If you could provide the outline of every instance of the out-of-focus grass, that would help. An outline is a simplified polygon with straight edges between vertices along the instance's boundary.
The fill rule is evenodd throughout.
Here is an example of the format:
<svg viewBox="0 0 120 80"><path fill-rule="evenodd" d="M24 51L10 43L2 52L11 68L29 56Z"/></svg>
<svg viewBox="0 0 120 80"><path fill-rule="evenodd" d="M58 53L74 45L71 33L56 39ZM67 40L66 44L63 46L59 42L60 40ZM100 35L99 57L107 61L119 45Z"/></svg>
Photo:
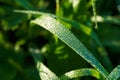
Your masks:
<svg viewBox="0 0 120 80"><path fill-rule="evenodd" d="M42 63L52 71L58 76L60 76L65 73L75 69L79 69L88 67L91 68L91 64L90 66L85 60L80 57L65 44L54 36L44 29L36 25L32 24L30 24L30 21L40 16L41 15L36 15L36 12L34 15L30 13L24 14L14 12L14 10L32 10L45 13L51 13L56 15L59 22L64 25L75 34L75 35L83 44L100 62L104 68L110 72L111 72L113 68L117 66L120 62L120 49L119 51L120 43L120 36L119 38L120 30L120 12L119 8L120 2L119 0L96 0L96 19L98 23L98 29L95 29L95 23L94 25L95 20L93 16L92 3L93 0L11 0L13 1L7 0L0 0L0 77L1 75L0 80L40 80L39 77L37 69L36 69L34 60L29 50L31 47L35 49L35 53L40 51L42 59ZM92 78L87 77L86 76L87 80L91 80ZM77 78L81 80L83 79L81 78Z"/></svg>

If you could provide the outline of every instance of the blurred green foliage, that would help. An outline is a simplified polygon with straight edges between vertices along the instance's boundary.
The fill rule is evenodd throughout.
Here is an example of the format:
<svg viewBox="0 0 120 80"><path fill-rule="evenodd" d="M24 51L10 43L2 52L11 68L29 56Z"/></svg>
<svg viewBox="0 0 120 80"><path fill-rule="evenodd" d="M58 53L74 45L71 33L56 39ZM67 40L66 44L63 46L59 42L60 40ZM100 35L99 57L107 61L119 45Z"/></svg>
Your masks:
<svg viewBox="0 0 120 80"><path fill-rule="evenodd" d="M42 12L55 14L57 16L62 19L57 19L63 24L67 26L77 37L94 55L102 64L109 72L111 72L113 68L119 64L120 64L120 34L120 1L118 0L96 0L96 8L97 16L96 16L98 23L98 29L95 29L95 23L94 25L95 20L93 15L92 6L92 0L11 0L0 0L0 80L40 80L39 77L33 58L30 52L31 48L35 49L36 52L39 51L42 53L42 59L41 61L52 71L57 75L59 76L71 70L89 67L91 67L85 60L80 57L73 51L61 41L44 29L36 25L32 24L30 24L30 21L38 17L38 15L24 14L14 12L14 10L33 10ZM91 80L96 79L92 77L81 77L80 80Z"/></svg>

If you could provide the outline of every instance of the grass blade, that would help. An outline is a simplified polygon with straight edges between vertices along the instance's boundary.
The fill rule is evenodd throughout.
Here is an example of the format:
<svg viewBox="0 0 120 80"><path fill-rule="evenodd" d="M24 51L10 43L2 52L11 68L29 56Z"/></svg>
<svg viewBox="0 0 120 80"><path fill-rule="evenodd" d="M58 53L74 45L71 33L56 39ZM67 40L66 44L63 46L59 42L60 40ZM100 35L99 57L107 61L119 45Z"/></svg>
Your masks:
<svg viewBox="0 0 120 80"><path fill-rule="evenodd" d="M37 15L41 15L46 13L37 11L28 10L14 10L14 12L19 13L28 14L32 14L35 15L33 14Z"/></svg>
<svg viewBox="0 0 120 80"><path fill-rule="evenodd" d="M65 28L62 24L52 17L46 14L44 15L43 15L36 19L31 22L33 23L41 26L55 35L61 40L65 43L77 53L88 62L94 67L105 77L109 76L108 75L108 73L99 62L92 54L93 53L90 53L82 43L73 35L71 31L68 30L70 29Z"/></svg>
<svg viewBox="0 0 120 80"><path fill-rule="evenodd" d="M104 59L100 60L102 61L106 68L110 71L112 70L112 64L108 56L107 57L107 53L99 39L97 35L91 28L87 26L77 22L73 20L69 20L64 18L61 18L59 19L69 24L75 28L82 31L84 33L89 36L95 41L98 46L99 50L98 50L100 54L98 55L100 56ZM109 66L108 67L108 65L109 65Z"/></svg>
<svg viewBox="0 0 120 80"><path fill-rule="evenodd" d="M62 80L68 80L79 77L86 76L92 76L98 79L102 78L101 77L100 73L94 69L88 68L83 68L85 69L80 69L71 71L66 73L59 78Z"/></svg>
<svg viewBox="0 0 120 80"><path fill-rule="evenodd" d="M39 49L35 49L31 48L29 50L33 57L35 61L37 69L39 73L41 80L60 80L55 74L44 65L41 61L43 60L42 56L38 50Z"/></svg>
<svg viewBox="0 0 120 80"><path fill-rule="evenodd" d="M96 17L96 9L95 4L96 0L92 0L92 6L93 12L95 19L95 28L98 29L98 27Z"/></svg>
<svg viewBox="0 0 120 80"><path fill-rule="evenodd" d="M120 65L118 66L114 69L113 70L107 78L106 80L118 80L118 79L120 76Z"/></svg>

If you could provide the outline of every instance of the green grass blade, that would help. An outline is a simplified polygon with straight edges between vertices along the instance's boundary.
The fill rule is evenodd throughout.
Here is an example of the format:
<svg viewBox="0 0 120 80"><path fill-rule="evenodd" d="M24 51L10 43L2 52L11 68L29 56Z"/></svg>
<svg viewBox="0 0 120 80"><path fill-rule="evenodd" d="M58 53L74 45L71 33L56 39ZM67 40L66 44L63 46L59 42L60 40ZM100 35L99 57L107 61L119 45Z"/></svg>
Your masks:
<svg viewBox="0 0 120 80"><path fill-rule="evenodd" d="M30 48L29 50L33 57L35 61L37 69L39 73L41 80L61 80L50 70L41 62L43 59L43 58L39 50L38 49Z"/></svg>
<svg viewBox="0 0 120 80"><path fill-rule="evenodd" d="M118 80L118 79L120 76L120 65L118 66L114 69L113 70L107 78L106 80Z"/></svg>
<svg viewBox="0 0 120 80"><path fill-rule="evenodd" d="M14 12L19 13L28 14L32 14L39 15L46 14L43 12L36 11L28 10L14 10Z"/></svg>
<svg viewBox="0 0 120 80"><path fill-rule="evenodd" d="M62 80L68 80L79 77L86 76L92 76L98 79L102 78L101 77L100 73L94 69L88 68L83 68L85 69L80 69L71 71L66 73L59 78Z"/></svg>
<svg viewBox="0 0 120 80"><path fill-rule="evenodd" d="M71 31L65 27L58 21L50 16L46 14L44 15L43 15L36 19L31 22L33 23L41 26L55 35L65 43L77 53L88 62L94 67L105 77L109 76L108 75L107 71L106 71L96 58L91 54L93 53L90 53L82 43L73 35Z"/></svg>
<svg viewBox="0 0 120 80"><path fill-rule="evenodd" d="M95 19L95 28L98 29L98 27L96 17L96 9L95 4L96 0L92 0L92 6L93 12Z"/></svg>
<svg viewBox="0 0 120 80"><path fill-rule="evenodd" d="M107 53L99 39L97 35L91 28L87 26L77 22L73 20L69 20L65 18L58 18L63 21L64 21L64 22L69 24L75 28L82 31L84 33L88 36L89 36L95 41L98 46L99 50L98 50L100 54L99 55L104 59L101 60L107 69L110 71L112 70L112 64L108 56L107 57ZM109 65L109 66L108 67L108 65Z"/></svg>

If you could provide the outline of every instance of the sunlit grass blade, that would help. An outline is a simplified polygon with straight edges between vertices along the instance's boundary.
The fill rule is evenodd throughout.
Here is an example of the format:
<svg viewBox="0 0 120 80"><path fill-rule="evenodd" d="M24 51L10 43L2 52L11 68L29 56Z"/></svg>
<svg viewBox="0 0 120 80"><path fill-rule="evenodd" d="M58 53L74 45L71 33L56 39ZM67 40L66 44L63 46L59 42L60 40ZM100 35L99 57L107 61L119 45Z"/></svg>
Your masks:
<svg viewBox="0 0 120 80"><path fill-rule="evenodd" d="M107 78L106 80L118 80L118 79L120 76L120 65L118 66L114 69L113 70Z"/></svg>
<svg viewBox="0 0 120 80"><path fill-rule="evenodd" d="M94 67L105 77L109 76L108 75L108 73L100 63L92 54L93 53L90 53L82 43L73 35L71 31L68 30L70 29L68 29L58 21L52 17L46 14L44 15L43 15L36 19L32 21L32 23L42 26L42 27L51 32L51 33L55 35L61 40L65 43L71 48L78 54L88 62Z"/></svg>
<svg viewBox="0 0 120 80"><path fill-rule="evenodd" d="M32 14L39 15L46 14L43 12L36 11L28 10L14 10L14 12L19 13L28 14Z"/></svg>
<svg viewBox="0 0 120 80"><path fill-rule="evenodd" d="M55 74L44 65L41 61L43 61L43 58L39 50L38 49L30 48L29 50L33 57L35 61L38 72L41 79L42 80L60 80Z"/></svg>
<svg viewBox="0 0 120 80"><path fill-rule="evenodd" d="M100 54L99 55L104 59L100 60L104 63L105 67L107 67L107 68L110 72L112 69L112 64L108 56L107 57L107 53L102 44L97 35L92 29L93 28L91 28L87 26L77 22L73 20L69 20L65 18L60 18L59 16L59 19L63 21L68 24L69 24L73 27L81 31L86 34L86 35L90 37L95 41L98 46L98 50ZM109 66L108 67L108 65L109 65Z"/></svg>
<svg viewBox="0 0 120 80"><path fill-rule="evenodd" d="M101 79L102 78L99 72L94 69L90 68L86 68L82 69L79 69L71 71L66 73L59 78L62 80L68 80L79 77L86 76L92 76L98 79Z"/></svg>

